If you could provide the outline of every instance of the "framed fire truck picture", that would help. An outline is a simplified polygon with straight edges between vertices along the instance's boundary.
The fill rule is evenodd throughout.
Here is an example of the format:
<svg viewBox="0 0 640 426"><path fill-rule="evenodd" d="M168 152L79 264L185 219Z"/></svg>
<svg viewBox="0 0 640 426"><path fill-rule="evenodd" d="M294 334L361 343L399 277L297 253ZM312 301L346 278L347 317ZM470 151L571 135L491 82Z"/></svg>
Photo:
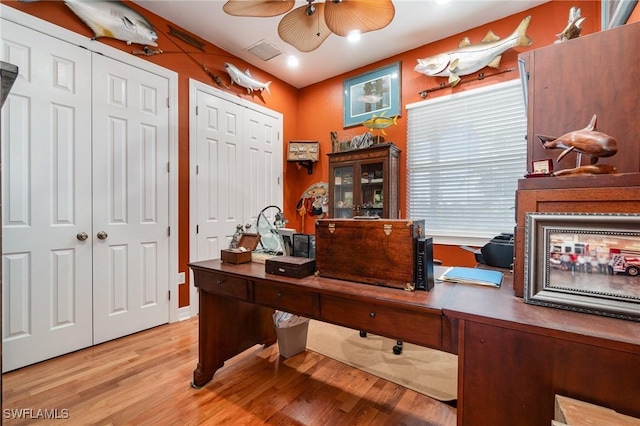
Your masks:
<svg viewBox="0 0 640 426"><path fill-rule="evenodd" d="M640 321L640 214L542 213L528 213L525 234L525 285L524 298L527 303Z"/></svg>

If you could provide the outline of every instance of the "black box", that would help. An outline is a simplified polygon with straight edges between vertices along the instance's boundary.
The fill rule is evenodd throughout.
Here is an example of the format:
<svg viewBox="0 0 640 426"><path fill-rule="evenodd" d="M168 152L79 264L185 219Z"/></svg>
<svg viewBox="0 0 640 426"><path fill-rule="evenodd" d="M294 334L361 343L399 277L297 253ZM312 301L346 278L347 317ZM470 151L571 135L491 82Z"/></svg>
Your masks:
<svg viewBox="0 0 640 426"><path fill-rule="evenodd" d="M314 274L315 270L315 260L301 257L285 256L276 256L265 260L265 272L267 273L285 276L295 278L302 278Z"/></svg>
<svg viewBox="0 0 640 426"><path fill-rule="evenodd" d="M301 257L315 259L315 235L308 234L297 233L293 235L293 256L297 257Z"/></svg>
<svg viewBox="0 0 640 426"><path fill-rule="evenodd" d="M423 290L430 291L434 286L434 280L435 282L434 274L433 251L433 239L429 237L427 238L418 238L416 242L415 280L416 278L415 287L416 290Z"/></svg>

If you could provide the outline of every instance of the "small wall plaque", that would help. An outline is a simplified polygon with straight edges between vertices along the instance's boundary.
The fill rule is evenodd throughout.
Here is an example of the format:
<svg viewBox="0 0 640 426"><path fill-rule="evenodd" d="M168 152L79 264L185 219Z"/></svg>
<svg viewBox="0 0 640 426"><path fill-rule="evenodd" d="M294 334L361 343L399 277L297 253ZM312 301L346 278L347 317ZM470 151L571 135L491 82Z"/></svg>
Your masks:
<svg viewBox="0 0 640 426"><path fill-rule="evenodd" d="M288 148L288 154L287 161L306 161L317 162L319 159L319 141L290 141Z"/></svg>

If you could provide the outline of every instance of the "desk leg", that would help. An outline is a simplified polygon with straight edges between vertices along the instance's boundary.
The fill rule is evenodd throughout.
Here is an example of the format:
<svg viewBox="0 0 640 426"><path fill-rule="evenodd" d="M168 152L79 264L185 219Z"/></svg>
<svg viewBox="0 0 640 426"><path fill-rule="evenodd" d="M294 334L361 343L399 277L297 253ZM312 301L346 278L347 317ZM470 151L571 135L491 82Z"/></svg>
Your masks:
<svg viewBox="0 0 640 426"><path fill-rule="evenodd" d="M199 362L193 374L192 387L199 388L211 381L215 372L224 365L226 360L257 344L269 345L277 341L272 316L274 310L229 297L222 296L207 292L200 286L199 295Z"/></svg>
<svg viewBox="0 0 640 426"><path fill-rule="evenodd" d="M193 378L192 387L198 389L202 387L212 379L215 372L224 365L224 359L221 360L220 351L216 350L222 337L219 327L221 318L217 313L216 305L220 302L219 297L200 289L199 294L199 345L198 349L199 355L199 361L196 368L193 373Z"/></svg>

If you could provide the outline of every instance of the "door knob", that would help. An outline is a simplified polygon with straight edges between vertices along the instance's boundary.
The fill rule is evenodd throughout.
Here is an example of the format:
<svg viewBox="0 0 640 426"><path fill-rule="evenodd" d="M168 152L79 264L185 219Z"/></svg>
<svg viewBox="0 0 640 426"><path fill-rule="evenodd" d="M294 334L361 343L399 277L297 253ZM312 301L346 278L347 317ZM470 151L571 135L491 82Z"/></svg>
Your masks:
<svg viewBox="0 0 640 426"><path fill-rule="evenodd" d="M97 238L101 240L107 239L108 235L105 231L101 231L97 233Z"/></svg>
<svg viewBox="0 0 640 426"><path fill-rule="evenodd" d="M79 241L83 241L87 240L88 236L88 234L84 232L79 232L76 236L76 237Z"/></svg>

